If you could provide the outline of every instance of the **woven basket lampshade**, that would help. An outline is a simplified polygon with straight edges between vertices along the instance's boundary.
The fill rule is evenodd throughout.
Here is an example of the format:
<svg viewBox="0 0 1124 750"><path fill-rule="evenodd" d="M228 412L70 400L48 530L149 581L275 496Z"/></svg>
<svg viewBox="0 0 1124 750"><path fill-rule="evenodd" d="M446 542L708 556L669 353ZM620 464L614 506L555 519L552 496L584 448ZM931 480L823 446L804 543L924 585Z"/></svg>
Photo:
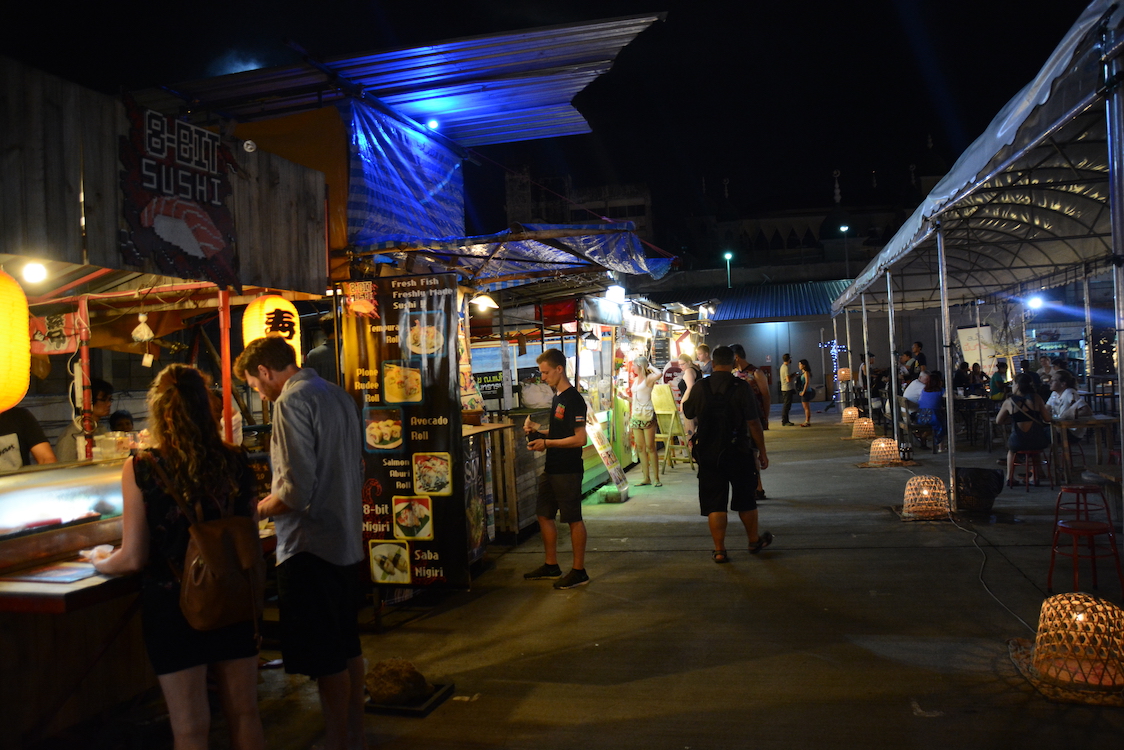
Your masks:
<svg viewBox="0 0 1124 750"><path fill-rule="evenodd" d="M838 369L837 373L838 379L841 382L850 381L852 373L850 368L843 367Z"/></svg>
<svg viewBox="0 0 1124 750"><path fill-rule="evenodd" d="M1043 680L1075 689L1121 691L1124 687L1124 610L1112 603L1084 593L1068 593L1049 597L1042 605L1034 650L1033 666Z"/></svg>
<svg viewBox="0 0 1124 750"><path fill-rule="evenodd" d="M869 457L869 463L874 464L886 464L899 459L899 454L896 441L892 438L875 438L871 445Z"/></svg>
<svg viewBox="0 0 1124 750"><path fill-rule="evenodd" d="M3 332L0 342L0 412L7 411L22 401L28 389L30 376L30 340L29 311L26 297L20 285L12 276L0 270L0 328Z"/></svg>
<svg viewBox="0 0 1124 750"><path fill-rule="evenodd" d="M292 302L278 295L263 295L253 300L247 307L243 314L242 324L243 330L243 344L247 345L254 340L270 335L279 335L287 340L296 353L297 364L300 365L301 331L299 314Z"/></svg>
<svg viewBox="0 0 1124 750"><path fill-rule="evenodd" d="M859 411L857 407L845 407L842 412L842 424L853 424L859 415Z"/></svg>
<svg viewBox="0 0 1124 750"><path fill-rule="evenodd" d="M873 422L871 418L857 418L853 423L852 434L852 438L873 438L875 435Z"/></svg>
<svg viewBox="0 0 1124 750"><path fill-rule="evenodd" d="M947 516L949 512L949 502L946 486L941 478L934 476L915 476L909 480L906 486L902 513L902 517L915 518L941 518Z"/></svg>

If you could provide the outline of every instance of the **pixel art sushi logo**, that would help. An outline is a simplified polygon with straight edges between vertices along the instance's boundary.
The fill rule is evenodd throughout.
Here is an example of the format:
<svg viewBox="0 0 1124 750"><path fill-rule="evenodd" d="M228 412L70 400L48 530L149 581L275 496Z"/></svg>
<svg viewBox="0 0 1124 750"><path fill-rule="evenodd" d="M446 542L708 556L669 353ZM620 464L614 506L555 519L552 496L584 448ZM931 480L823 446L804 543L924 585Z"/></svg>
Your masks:
<svg viewBox="0 0 1124 750"><path fill-rule="evenodd" d="M131 265L142 265L145 259L152 260L161 271L175 277L210 281L240 291L235 255L235 232L233 218L225 202L231 192L228 173L232 158L216 133L139 107L127 97L124 103L130 123L129 135L120 138L121 184L124 197L124 216L129 227L128 237L123 239L121 249L124 260Z"/></svg>

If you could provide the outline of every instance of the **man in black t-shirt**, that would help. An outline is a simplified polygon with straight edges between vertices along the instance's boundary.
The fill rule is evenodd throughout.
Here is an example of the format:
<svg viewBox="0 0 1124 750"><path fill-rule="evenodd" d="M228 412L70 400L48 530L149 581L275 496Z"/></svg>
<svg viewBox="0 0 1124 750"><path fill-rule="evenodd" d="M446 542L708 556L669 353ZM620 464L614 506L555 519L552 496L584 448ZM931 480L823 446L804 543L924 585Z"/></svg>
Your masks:
<svg viewBox="0 0 1124 750"><path fill-rule="evenodd" d="M543 352L537 359L542 380L556 392L551 405L549 428L546 436L540 432L541 426L527 418L524 427L530 451L546 451L546 463L543 475L539 479L536 512L545 551L545 564L523 576L528 580L557 579L553 587L557 589L568 589L587 584L589 579L584 568L584 557L587 535L581 512L581 490L583 471L582 451L586 442L586 402L568 380L565 370L566 360L564 354L555 348ZM571 571L563 578L557 559L557 538L556 515L570 526L573 563Z"/></svg>
<svg viewBox="0 0 1124 750"><path fill-rule="evenodd" d="M55 463L56 457L40 425L31 412L24 408L16 407L0 413L0 474L14 471L31 464L31 459L40 464Z"/></svg>
<svg viewBox="0 0 1124 750"><path fill-rule="evenodd" d="M746 532L750 552L755 555L773 542L774 535L767 531L758 533L757 487L758 475L749 446L738 440L739 451L731 441L735 434L743 438L750 438L759 451L758 459L761 470L769 466L757 403L749 388L745 386L732 374L736 359L732 348L723 346L713 350L714 373L692 389L690 396L683 404L683 415L697 420L694 451L698 466L700 513L708 518L708 525L714 544L712 558L717 563L728 563L730 558L725 544L728 519L727 509L737 512ZM713 408L707 407L714 398Z"/></svg>

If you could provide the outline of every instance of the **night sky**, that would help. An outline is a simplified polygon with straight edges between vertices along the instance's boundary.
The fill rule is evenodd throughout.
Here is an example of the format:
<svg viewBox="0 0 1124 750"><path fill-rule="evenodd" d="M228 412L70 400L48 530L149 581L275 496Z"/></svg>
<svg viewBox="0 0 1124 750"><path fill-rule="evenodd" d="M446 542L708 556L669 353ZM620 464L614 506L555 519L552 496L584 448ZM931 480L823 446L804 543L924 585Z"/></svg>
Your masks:
<svg viewBox="0 0 1124 750"><path fill-rule="evenodd" d="M997 111L1034 76L1087 3L1076 0L1013 3L1008 0L865 0L861 2L729 2L725 0L567 0L356 1L352 0L104 3L69 12L56 4L24 2L6 13L2 53L106 93L219 74L231 63L252 61L265 66L294 63L297 55L281 42L290 38L320 57L366 52L502 31L660 11L669 15L622 51L614 68L574 100L594 130L590 135L480 148L483 155L514 168L526 163L542 176L572 175L575 186L645 181L652 187L658 242L673 253L683 248L683 220L694 215L734 216L758 210L831 206L834 170L839 169L844 205L893 204L911 210L917 198L909 183L909 164L928 163L927 142L931 136L935 155L948 166L985 128ZM469 231L483 233L503 228L502 169L467 164Z"/></svg>

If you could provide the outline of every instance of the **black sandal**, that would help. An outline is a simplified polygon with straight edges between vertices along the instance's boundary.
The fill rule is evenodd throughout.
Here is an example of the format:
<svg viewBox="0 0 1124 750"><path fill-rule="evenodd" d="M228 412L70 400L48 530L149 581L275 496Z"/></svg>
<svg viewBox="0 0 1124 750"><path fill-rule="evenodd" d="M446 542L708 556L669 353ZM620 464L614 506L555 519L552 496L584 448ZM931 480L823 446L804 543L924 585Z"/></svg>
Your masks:
<svg viewBox="0 0 1124 750"><path fill-rule="evenodd" d="M774 540L774 535L770 532L767 531L759 535L758 541L750 545L750 549L749 550L751 554L758 554L765 548L771 545Z"/></svg>
<svg viewBox="0 0 1124 750"><path fill-rule="evenodd" d="M729 562L728 554L726 550L714 550L712 553L712 557L715 563L721 564Z"/></svg>

